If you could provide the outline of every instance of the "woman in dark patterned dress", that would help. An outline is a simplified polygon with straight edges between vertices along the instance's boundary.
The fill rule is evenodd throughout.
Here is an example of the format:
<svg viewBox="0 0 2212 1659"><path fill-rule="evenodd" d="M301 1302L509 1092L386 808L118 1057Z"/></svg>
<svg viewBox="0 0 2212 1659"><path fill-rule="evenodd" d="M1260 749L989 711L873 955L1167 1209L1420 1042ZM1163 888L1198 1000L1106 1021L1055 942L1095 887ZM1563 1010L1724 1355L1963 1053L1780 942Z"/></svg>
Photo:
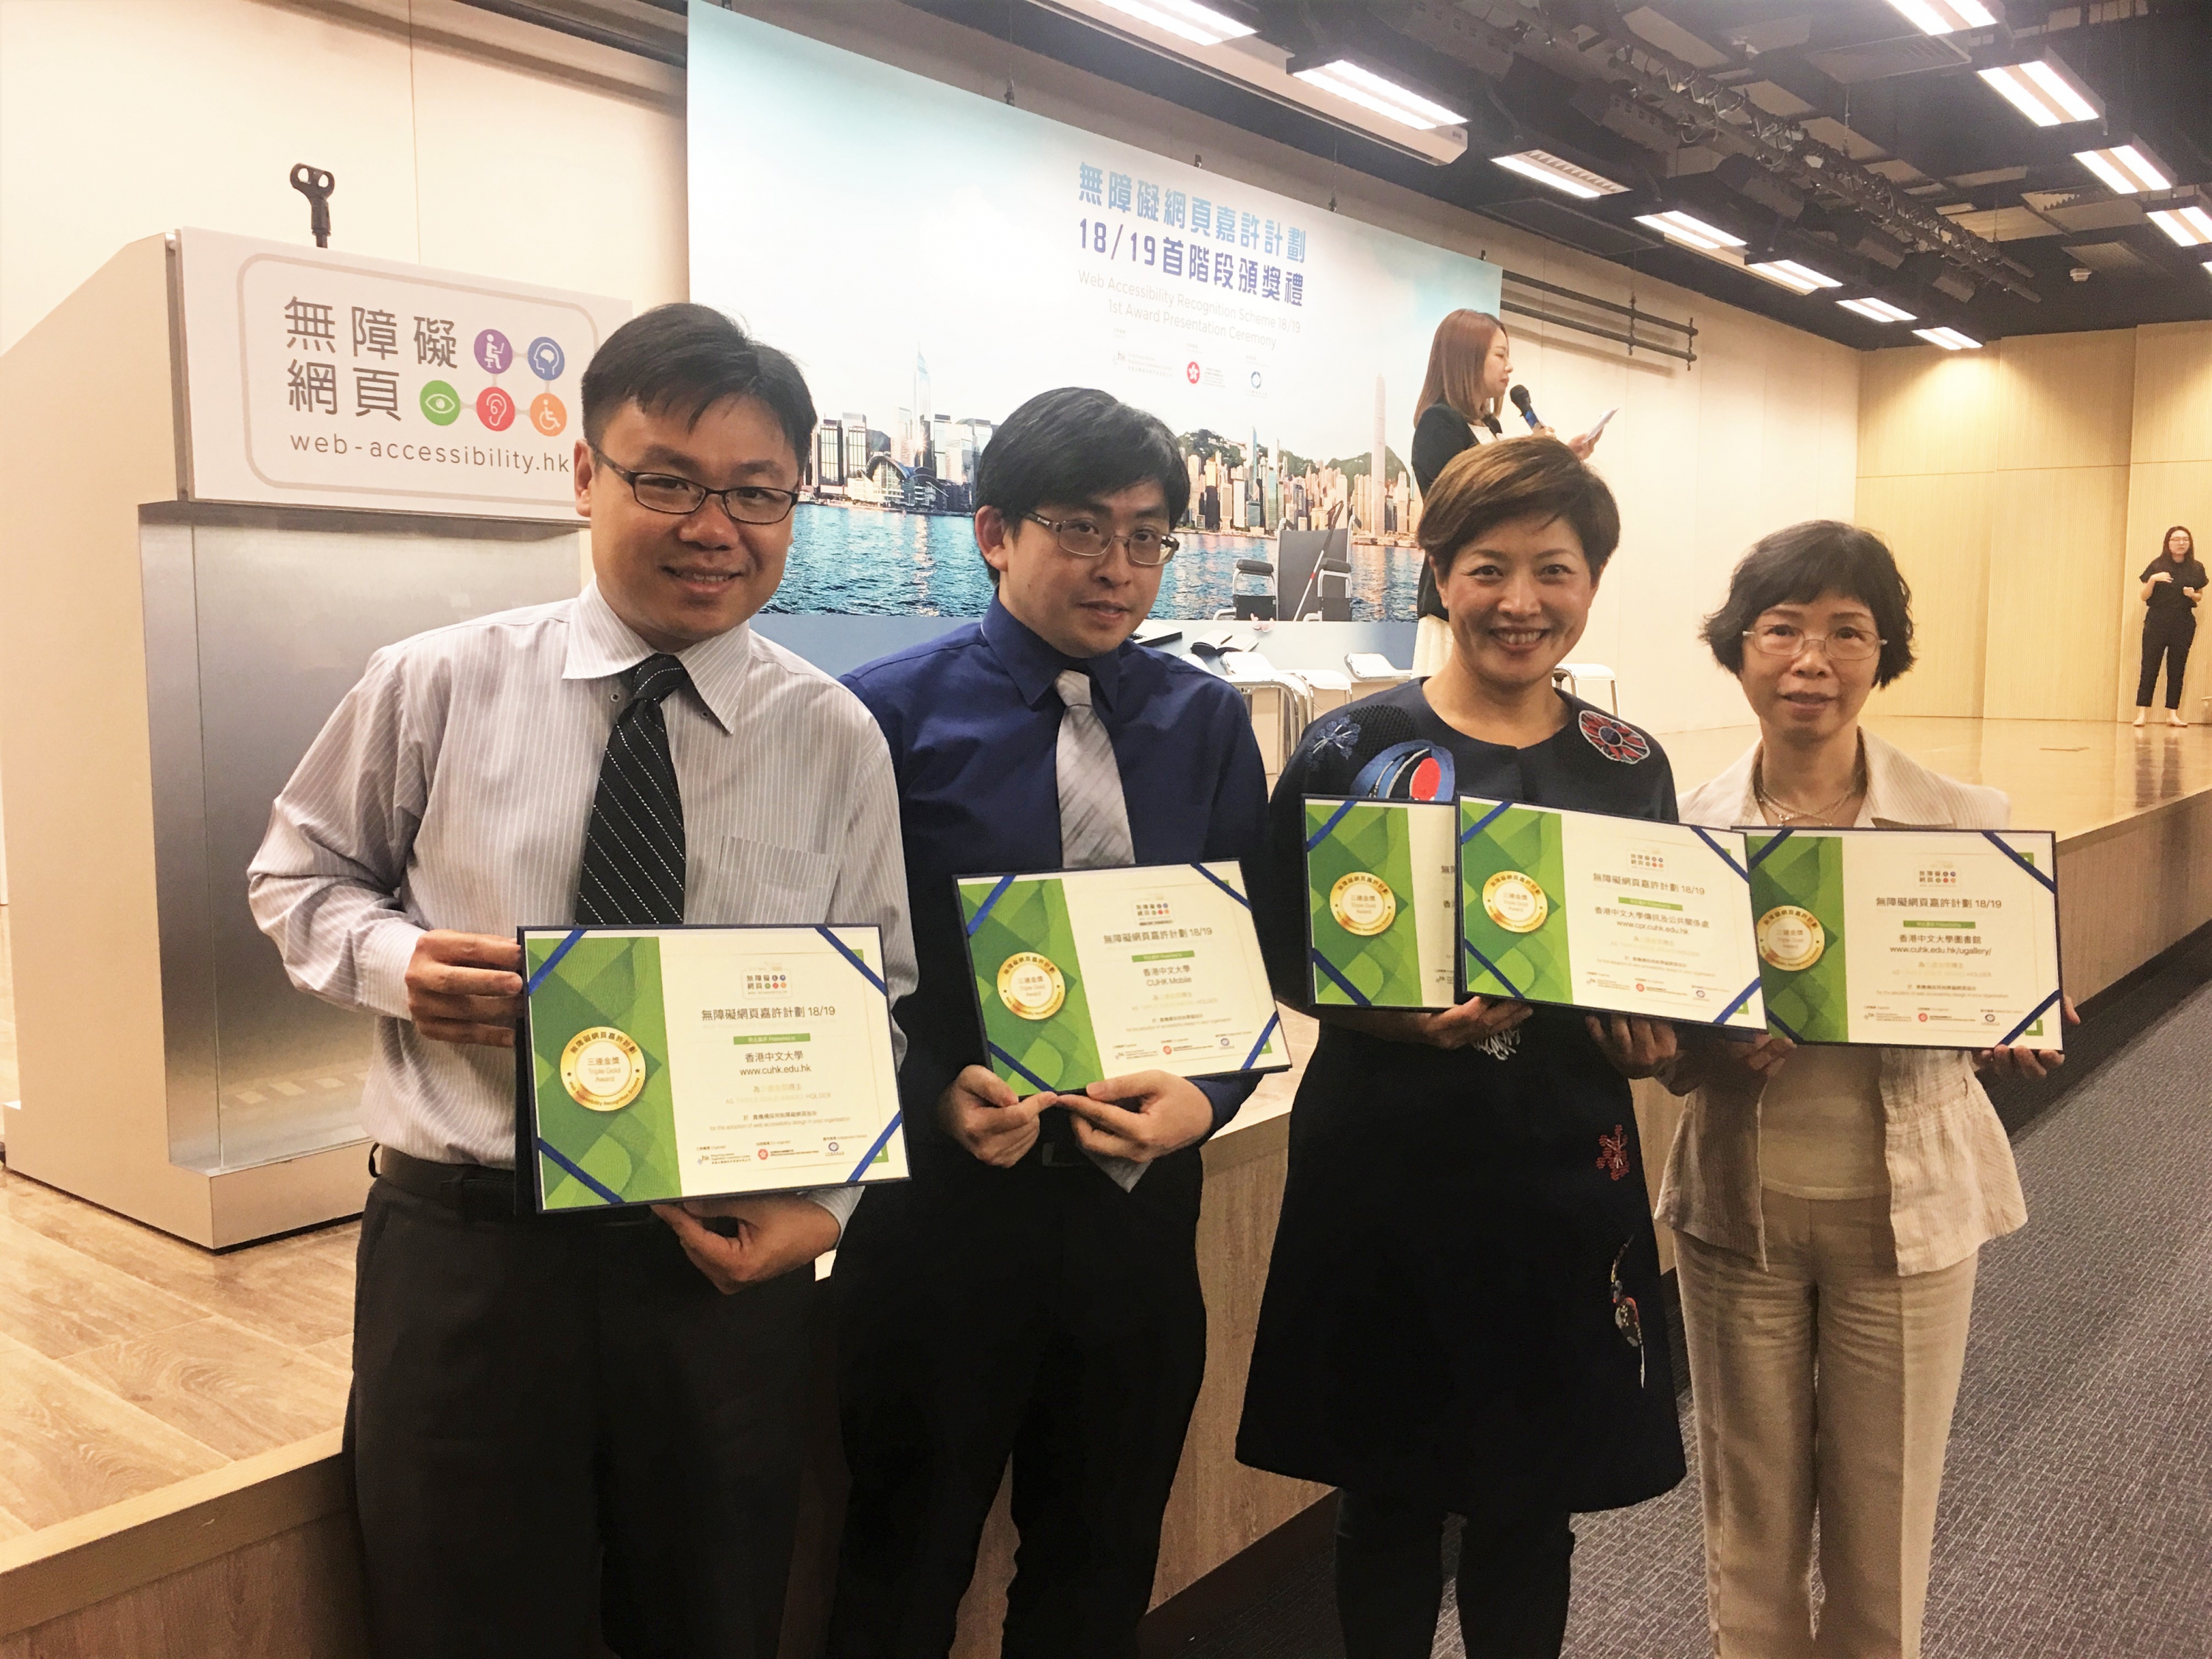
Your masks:
<svg viewBox="0 0 2212 1659"><path fill-rule="evenodd" d="M1447 1516L1465 1517L1456 1589L1470 1659L1557 1656L1566 1618L1572 1513L1632 1504L1669 1489L1684 1475L1653 1232L1629 1085L1674 1052L1667 1024L1474 998L1438 1014L1328 1008L1291 1115L1288 1177L1237 1443L1246 1464L1340 1487L1336 1588L1348 1659L1426 1659L1441 1601L1440 1540ZM1455 648L1439 673L1352 704L1310 729L1277 786L1257 909L1278 996L1310 1005L1302 797L1350 793L1367 762L1389 753L1366 787L1416 799L1468 795L1673 821L1676 801L1668 760L1647 734L1553 688L1550 673L1576 644L1620 528L1605 483L1557 440L1533 439L1467 451L1447 466L1428 498L1419 534L1450 614Z"/></svg>

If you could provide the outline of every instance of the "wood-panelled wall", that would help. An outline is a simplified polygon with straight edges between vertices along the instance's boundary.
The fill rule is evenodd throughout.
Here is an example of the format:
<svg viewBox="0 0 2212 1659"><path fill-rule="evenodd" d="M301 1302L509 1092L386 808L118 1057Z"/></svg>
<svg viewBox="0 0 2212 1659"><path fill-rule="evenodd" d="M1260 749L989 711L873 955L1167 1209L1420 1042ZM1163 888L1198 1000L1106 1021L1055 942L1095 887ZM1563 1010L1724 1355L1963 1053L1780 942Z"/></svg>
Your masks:
<svg viewBox="0 0 2212 1659"><path fill-rule="evenodd" d="M1857 520L1888 538L1913 588L1920 665L1881 696L1884 713L1988 717L2102 720L2132 715L2143 611L2136 579L2169 525L2181 521L2212 535L2212 323L2006 339L1978 352L1947 353L1932 347L1871 353L1862 368ZM2212 682L2211 648L2193 654L2184 708L2193 717Z"/></svg>

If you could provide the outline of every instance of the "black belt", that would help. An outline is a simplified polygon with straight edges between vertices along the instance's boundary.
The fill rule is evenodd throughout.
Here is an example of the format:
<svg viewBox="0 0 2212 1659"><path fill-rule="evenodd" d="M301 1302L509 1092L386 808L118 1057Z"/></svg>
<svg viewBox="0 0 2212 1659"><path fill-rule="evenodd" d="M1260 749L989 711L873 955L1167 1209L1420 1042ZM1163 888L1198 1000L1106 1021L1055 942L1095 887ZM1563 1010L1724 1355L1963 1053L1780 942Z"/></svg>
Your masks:
<svg viewBox="0 0 2212 1659"><path fill-rule="evenodd" d="M416 1158L388 1146L376 1146L371 1150L370 1173L398 1189L443 1206L468 1220L516 1219L586 1220L605 1225L638 1225L657 1221L650 1208L641 1206L564 1212L554 1216L538 1217L517 1211L515 1170L468 1164L447 1164Z"/></svg>

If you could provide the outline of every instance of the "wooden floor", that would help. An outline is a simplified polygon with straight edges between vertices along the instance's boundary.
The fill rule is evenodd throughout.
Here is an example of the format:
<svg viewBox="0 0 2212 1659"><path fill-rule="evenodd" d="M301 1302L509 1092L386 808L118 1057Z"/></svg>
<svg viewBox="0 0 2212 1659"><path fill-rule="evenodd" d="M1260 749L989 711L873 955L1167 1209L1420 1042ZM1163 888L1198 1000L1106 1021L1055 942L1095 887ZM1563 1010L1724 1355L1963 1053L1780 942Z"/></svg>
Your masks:
<svg viewBox="0 0 2212 1659"><path fill-rule="evenodd" d="M342 1423L349 1367L354 1224L346 1224L218 1256L26 1179L0 1171L0 1538L15 1537L333 1428ZM17 1097L5 907L0 907L0 1101Z"/></svg>
<svg viewBox="0 0 2212 1659"><path fill-rule="evenodd" d="M216 1256L14 1175L0 1174L0 1539L14 1537L334 1428L341 1422L349 1374L353 1223ZM1902 719L1872 724L1924 763L1967 781L1995 782L2013 795L2014 824L2076 836L2212 787L2212 729L2144 731L2105 724ZM1683 789L1725 769L1756 735L1747 727L1662 735ZM5 907L0 907L0 1103L18 1097ZM1242 1116L1257 1122L1286 1110L1296 1078L1272 1078Z"/></svg>

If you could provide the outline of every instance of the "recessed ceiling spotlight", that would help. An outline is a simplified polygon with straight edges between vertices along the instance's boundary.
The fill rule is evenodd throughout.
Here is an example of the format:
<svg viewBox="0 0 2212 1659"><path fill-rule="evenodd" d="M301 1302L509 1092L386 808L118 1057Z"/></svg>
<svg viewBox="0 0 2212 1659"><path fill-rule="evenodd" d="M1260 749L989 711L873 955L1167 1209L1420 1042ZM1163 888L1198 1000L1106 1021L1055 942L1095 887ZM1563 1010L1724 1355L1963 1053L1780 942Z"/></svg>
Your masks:
<svg viewBox="0 0 2212 1659"><path fill-rule="evenodd" d="M1947 325L1934 328L1913 330L1916 336L1948 351L1981 349L1983 343Z"/></svg>
<svg viewBox="0 0 2212 1659"><path fill-rule="evenodd" d="M1915 315L1876 295L1840 300L1838 305L1873 321L1880 323L1894 323L1917 320Z"/></svg>
<svg viewBox="0 0 2212 1659"><path fill-rule="evenodd" d="M1324 65L1297 71L1297 78L1401 125L1425 131L1462 123L1466 118L1417 93L1348 60L1339 59Z"/></svg>
<svg viewBox="0 0 2212 1659"><path fill-rule="evenodd" d="M1725 247L1742 247L1746 241L1680 210L1668 210L1654 215L1637 216L1636 222L1662 234L1670 240L1710 253Z"/></svg>
<svg viewBox="0 0 2212 1659"><path fill-rule="evenodd" d="M1209 46L1255 33L1255 29L1194 0L1099 0L1109 9L1151 24L1198 45Z"/></svg>
<svg viewBox="0 0 2212 1659"><path fill-rule="evenodd" d="M1959 29L1993 27L1997 20L1980 0L1888 0L1892 6L1920 29L1930 35L1948 34Z"/></svg>
<svg viewBox="0 0 2212 1659"><path fill-rule="evenodd" d="M2174 209L2151 210L2147 216L2178 245L2185 247L2212 244L2212 216L2203 205L2192 204Z"/></svg>
<svg viewBox="0 0 2212 1659"><path fill-rule="evenodd" d="M2075 153L2075 157L2118 194L2134 194L2144 190L2166 190L2174 183L2158 158L2142 144L2133 143L2109 148Z"/></svg>
<svg viewBox="0 0 2212 1659"><path fill-rule="evenodd" d="M2052 52L2039 58L1978 70L1978 75L2035 125L2044 127L2097 119L2102 113L2101 104L2093 91Z"/></svg>
<svg viewBox="0 0 2212 1659"><path fill-rule="evenodd" d="M1532 149L1492 158L1496 165L1578 198L1589 199L1609 194L1624 192L1628 187L1540 149Z"/></svg>
<svg viewBox="0 0 2212 1659"><path fill-rule="evenodd" d="M1842 287L1840 281L1796 261L1784 259L1748 264L1746 268L1753 273L1802 295L1809 294L1820 289Z"/></svg>

